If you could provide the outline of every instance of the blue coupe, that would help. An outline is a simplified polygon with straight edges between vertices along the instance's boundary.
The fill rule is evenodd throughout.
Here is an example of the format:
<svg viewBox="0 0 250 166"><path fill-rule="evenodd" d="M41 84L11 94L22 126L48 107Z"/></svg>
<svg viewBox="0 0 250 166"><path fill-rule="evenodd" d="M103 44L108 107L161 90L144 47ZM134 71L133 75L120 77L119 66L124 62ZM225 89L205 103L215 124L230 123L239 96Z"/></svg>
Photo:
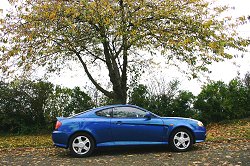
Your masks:
<svg viewBox="0 0 250 166"><path fill-rule="evenodd" d="M66 148L70 149L71 154L77 157L85 157L90 155L96 147L118 146L127 145L160 145L169 144L174 151L182 152L190 149L194 143L202 142L205 141L206 135L206 130L201 121L187 118L171 117L161 117L142 108L132 105L109 105L111 106L98 107L67 118L59 117L52 135L52 138L55 146Z"/></svg>

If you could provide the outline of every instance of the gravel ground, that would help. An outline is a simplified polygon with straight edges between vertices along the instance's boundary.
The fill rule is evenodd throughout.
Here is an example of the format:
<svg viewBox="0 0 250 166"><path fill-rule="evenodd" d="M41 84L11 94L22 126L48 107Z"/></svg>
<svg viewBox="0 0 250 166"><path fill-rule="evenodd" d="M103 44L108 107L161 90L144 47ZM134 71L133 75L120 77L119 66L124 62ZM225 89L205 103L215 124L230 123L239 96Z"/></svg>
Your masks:
<svg viewBox="0 0 250 166"><path fill-rule="evenodd" d="M195 144L193 149L190 152L180 153L171 152L167 146L141 147L127 147L98 149L91 157L85 158L74 158L70 156L68 151L64 149L51 147L52 148L27 148L5 149L0 149L0 165L71 165L89 165L87 166L96 165L133 166L144 166L179 165L185 166L186 165L221 165L234 166L239 165L246 166L250 166L250 140L230 140L222 142L210 142Z"/></svg>

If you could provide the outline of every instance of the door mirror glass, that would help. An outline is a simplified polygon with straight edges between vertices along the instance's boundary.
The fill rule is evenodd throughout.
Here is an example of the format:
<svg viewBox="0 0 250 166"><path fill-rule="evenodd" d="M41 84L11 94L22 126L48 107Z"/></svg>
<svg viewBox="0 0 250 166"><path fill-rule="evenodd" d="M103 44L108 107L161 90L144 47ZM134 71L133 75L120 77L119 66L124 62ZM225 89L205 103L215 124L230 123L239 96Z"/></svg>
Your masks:
<svg viewBox="0 0 250 166"><path fill-rule="evenodd" d="M152 119L151 118L151 114L149 112L145 114L147 115L143 116L148 120Z"/></svg>

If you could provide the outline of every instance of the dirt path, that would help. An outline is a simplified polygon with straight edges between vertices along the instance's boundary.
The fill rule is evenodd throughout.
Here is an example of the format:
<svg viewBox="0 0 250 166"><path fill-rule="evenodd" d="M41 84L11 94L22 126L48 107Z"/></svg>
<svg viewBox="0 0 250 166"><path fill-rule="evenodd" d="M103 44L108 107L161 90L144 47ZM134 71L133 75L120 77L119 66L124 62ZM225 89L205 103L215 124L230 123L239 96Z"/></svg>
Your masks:
<svg viewBox="0 0 250 166"><path fill-rule="evenodd" d="M239 165L246 166L250 166L250 140L238 140L236 141L226 141L218 143L214 142L201 143L194 146L193 150L183 153L176 153L172 152L166 147L144 147L136 148L132 147L122 148L116 148L100 149L95 152L93 156L86 158L74 158L69 155L67 150L52 147L50 148L42 148L4 149L0 149L0 165L70 165L97 165L132 166L132 165L136 166L179 165L221 165L234 166Z"/></svg>

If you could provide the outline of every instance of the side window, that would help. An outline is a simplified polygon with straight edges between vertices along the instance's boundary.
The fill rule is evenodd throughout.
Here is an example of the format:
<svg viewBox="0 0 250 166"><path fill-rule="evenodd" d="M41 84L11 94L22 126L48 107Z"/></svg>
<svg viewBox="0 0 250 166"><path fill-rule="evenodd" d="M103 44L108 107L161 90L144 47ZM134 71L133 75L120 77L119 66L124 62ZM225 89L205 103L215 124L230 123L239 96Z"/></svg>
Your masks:
<svg viewBox="0 0 250 166"><path fill-rule="evenodd" d="M117 107L113 109L113 117L116 118L143 118L146 114L146 112L136 108L130 107Z"/></svg>
<svg viewBox="0 0 250 166"><path fill-rule="evenodd" d="M106 110L97 111L96 114L97 116L106 117L111 117L111 115L112 109L104 109Z"/></svg>

